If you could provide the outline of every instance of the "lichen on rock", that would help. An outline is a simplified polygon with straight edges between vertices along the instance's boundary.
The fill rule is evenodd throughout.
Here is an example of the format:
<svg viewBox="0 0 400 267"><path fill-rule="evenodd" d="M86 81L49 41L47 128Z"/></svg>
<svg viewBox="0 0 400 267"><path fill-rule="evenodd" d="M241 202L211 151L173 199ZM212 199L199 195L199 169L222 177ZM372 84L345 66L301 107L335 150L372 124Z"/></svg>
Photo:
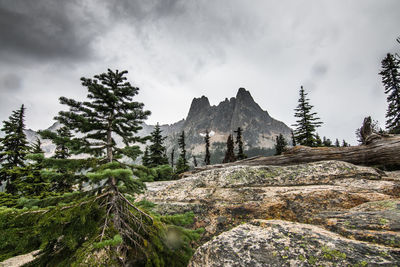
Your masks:
<svg viewBox="0 0 400 267"><path fill-rule="evenodd" d="M198 248L188 266L192 267L243 266L280 266L359 266L374 265L393 266L400 262L400 249L384 247L344 238L338 235L316 226L278 220L256 220L236 227L231 230L220 235Z"/></svg>

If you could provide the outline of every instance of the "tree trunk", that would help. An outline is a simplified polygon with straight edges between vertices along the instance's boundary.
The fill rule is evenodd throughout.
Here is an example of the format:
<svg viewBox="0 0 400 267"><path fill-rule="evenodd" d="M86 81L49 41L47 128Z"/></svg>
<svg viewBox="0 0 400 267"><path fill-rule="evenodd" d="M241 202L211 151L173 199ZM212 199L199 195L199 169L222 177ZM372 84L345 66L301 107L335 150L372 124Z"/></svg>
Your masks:
<svg viewBox="0 0 400 267"><path fill-rule="evenodd" d="M113 158L112 149L112 132L110 128L107 132L107 158L108 162L112 162Z"/></svg>
<svg viewBox="0 0 400 267"><path fill-rule="evenodd" d="M196 168L192 171L184 174L191 174L206 170L238 165L256 166L259 165L289 165L328 160L336 160L343 161L358 165L386 167L400 166L400 135L395 135L379 136L375 134L369 137L366 145L355 146L351 147L317 147L313 148L304 146L297 146L278 156L261 157L255 157L226 164L220 164L201 167Z"/></svg>

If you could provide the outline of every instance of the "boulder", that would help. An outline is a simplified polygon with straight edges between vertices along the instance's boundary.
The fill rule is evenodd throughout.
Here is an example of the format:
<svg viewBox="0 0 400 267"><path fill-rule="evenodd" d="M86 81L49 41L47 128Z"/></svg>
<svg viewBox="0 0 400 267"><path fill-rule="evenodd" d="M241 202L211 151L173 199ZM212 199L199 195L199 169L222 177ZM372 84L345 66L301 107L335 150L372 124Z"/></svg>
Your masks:
<svg viewBox="0 0 400 267"><path fill-rule="evenodd" d="M229 231L223 233L198 248L191 260L188 267L247 266L343 266L394 266L400 264L400 249L380 246L348 239L316 226L279 220L256 220L236 227Z"/></svg>

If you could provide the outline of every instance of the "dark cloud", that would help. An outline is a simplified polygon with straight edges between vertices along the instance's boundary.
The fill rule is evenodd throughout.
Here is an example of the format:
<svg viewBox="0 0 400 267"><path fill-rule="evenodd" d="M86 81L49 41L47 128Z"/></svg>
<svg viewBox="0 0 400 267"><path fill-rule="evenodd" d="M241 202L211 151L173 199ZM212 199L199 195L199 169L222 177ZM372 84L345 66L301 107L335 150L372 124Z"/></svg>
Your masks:
<svg viewBox="0 0 400 267"><path fill-rule="evenodd" d="M90 18L81 16L85 10L84 6L79 6L78 2L72 1L51 0L17 1L0 0L0 34L1 38L0 47L0 57L4 59L13 60L16 56L21 57L28 57L37 60L46 60L54 58L59 58L77 60L81 60L86 59L92 55L90 45L93 40L96 29L91 28Z"/></svg>

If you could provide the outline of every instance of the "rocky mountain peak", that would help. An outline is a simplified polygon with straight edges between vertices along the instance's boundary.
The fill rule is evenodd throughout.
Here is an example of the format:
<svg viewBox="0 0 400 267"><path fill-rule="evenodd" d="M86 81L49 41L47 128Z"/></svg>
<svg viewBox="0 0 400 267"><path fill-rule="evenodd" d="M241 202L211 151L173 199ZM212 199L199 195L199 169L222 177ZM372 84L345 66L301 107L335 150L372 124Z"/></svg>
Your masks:
<svg viewBox="0 0 400 267"><path fill-rule="evenodd" d="M198 114L200 114L206 111L211 107L210 104L210 103L207 97L203 95L199 98L194 98L192 101L188 115L187 119L192 118Z"/></svg>
<svg viewBox="0 0 400 267"><path fill-rule="evenodd" d="M251 112L255 113L259 113L264 112L260 106L256 103L249 91L244 88L239 88L238 92L237 92L235 100L236 100L237 109L241 109L244 107L251 110Z"/></svg>
<svg viewBox="0 0 400 267"><path fill-rule="evenodd" d="M249 91L248 91L244 88L240 87L236 95L236 99L239 101L247 102L248 103L255 102Z"/></svg>

